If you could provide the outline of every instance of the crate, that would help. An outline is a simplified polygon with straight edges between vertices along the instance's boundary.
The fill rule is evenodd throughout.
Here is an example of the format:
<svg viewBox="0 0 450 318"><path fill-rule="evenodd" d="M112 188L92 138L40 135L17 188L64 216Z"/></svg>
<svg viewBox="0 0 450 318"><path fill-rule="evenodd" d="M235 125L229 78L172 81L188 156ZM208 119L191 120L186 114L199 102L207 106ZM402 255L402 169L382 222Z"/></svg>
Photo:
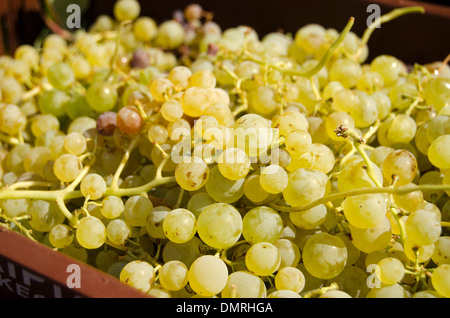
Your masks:
<svg viewBox="0 0 450 318"><path fill-rule="evenodd" d="M409 15L388 23L374 33L369 42L370 55L369 60L378 54L391 54L408 63L426 63L445 59L450 52L450 7L431 3L401 0L351 0L339 1L331 0L309 1L276 0L276 7L273 0L248 1L236 0L216 1L198 0L205 10L214 13L214 19L223 29L243 24L251 26L262 36L267 33L279 30L293 33L300 27L308 23L316 23L341 30L351 15L356 18L353 31L360 36L366 27L367 7L370 3L379 4L383 14L396 7L419 5L423 6L427 12L423 15ZM46 246L34 242L19 234L0 227L0 297L36 297L59 298L85 297L90 298L142 298L146 295L122 283L118 280L88 265L81 263ZM37 0L0 0L0 16L2 24L0 35L0 55L4 54L21 44L32 43L40 28L46 26L40 18L36 18ZM172 0L168 1L147 1L141 0L142 14L153 17L159 22L170 19L175 9L182 9L193 1ZM94 21L99 14L112 14L112 7L115 0L92 0L90 9L85 17L87 21ZM78 270L81 285L70 288L70 278ZM20 20L25 10L31 19ZM28 34L20 33L17 24L21 24L21 30L28 29ZM7 35L8 45L3 45ZM35 23L34 27L29 23Z"/></svg>

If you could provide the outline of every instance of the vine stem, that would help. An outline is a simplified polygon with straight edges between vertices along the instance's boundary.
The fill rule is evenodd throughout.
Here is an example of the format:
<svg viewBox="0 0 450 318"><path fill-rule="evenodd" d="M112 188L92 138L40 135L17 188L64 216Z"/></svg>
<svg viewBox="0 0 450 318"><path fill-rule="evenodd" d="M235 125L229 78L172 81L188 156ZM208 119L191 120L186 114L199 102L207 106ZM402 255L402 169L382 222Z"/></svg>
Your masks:
<svg viewBox="0 0 450 318"><path fill-rule="evenodd" d="M359 57L362 53L365 46L368 42L371 36L375 29L381 26L381 24L391 21L399 17L407 14L416 13L421 13L421 14L425 13L425 9L420 6L411 6L413 7L399 8L395 9L388 13L374 20L366 29L361 38L361 42L359 47L354 56L353 55L354 60L358 60Z"/></svg>

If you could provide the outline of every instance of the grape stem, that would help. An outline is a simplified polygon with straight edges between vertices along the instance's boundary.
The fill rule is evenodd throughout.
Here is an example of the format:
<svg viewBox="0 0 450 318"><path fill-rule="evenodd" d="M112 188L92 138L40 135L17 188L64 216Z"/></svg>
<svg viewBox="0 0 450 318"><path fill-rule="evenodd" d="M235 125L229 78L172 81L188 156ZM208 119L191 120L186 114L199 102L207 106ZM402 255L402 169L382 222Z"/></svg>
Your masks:
<svg viewBox="0 0 450 318"><path fill-rule="evenodd" d="M334 290L338 290L339 288L338 284L334 282L329 285L331 286L326 286L319 289L314 290L307 293L302 296L304 298L317 298L329 291Z"/></svg>
<svg viewBox="0 0 450 318"><path fill-rule="evenodd" d="M421 14L425 13L425 8L418 6L412 6L414 7L399 8L395 9L388 13L374 20L366 29L361 38L361 42L359 47L354 56L354 60L358 60L358 59L362 53L365 46L368 42L371 36L375 29L380 27L384 23L391 21L399 17L407 14L416 13L421 13Z"/></svg>

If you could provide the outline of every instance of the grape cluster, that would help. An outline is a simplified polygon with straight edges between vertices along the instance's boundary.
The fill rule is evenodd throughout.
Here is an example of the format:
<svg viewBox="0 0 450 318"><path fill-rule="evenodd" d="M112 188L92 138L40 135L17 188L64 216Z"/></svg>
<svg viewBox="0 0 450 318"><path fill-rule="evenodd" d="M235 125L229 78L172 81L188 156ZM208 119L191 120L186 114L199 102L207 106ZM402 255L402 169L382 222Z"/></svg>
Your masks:
<svg viewBox="0 0 450 318"><path fill-rule="evenodd" d="M75 32L70 40L56 34L47 35L40 48L22 44L12 56L0 56L0 225L97 268L154 297L267 297L271 298L450 297L450 69L445 61L409 66L393 56L381 55L368 62L368 43L373 25L361 37L352 32L353 17L341 32L314 24L303 26L294 34L274 32L261 37L247 25L223 30L201 6L193 4L175 13L172 19L159 23L150 17L142 16L137 0L117 0L113 17L101 15L89 29ZM384 23L404 14L423 12L420 6L394 10L380 19Z"/></svg>

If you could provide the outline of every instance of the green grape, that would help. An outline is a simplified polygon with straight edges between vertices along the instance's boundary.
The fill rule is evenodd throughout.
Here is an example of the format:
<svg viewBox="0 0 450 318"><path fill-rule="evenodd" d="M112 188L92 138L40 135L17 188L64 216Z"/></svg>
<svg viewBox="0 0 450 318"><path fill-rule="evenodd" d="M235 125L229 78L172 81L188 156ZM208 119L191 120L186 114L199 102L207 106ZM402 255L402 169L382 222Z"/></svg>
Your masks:
<svg viewBox="0 0 450 318"><path fill-rule="evenodd" d="M162 117L166 120L170 122L174 122L182 118L183 114L183 108L180 102L176 101L178 100L171 99L163 103L160 110Z"/></svg>
<svg viewBox="0 0 450 318"><path fill-rule="evenodd" d="M436 291L441 295L446 298L450 297L450 265L448 264L441 264L436 268L434 269L432 279L432 284Z"/></svg>
<svg viewBox="0 0 450 318"><path fill-rule="evenodd" d="M2 80L0 83L0 89L2 96L2 102L5 103L9 103L16 104L20 102L22 95L24 92L24 88L19 81L15 78L11 76L2 76Z"/></svg>
<svg viewBox="0 0 450 318"><path fill-rule="evenodd" d="M184 243L190 240L196 233L197 222L194 214L188 210L183 208L179 208L171 211L166 215L163 221L163 229L165 234L168 239L176 243Z"/></svg>
<svg viewBox="0 0 450 318"><path fill-rule="evenodd" d="M347 113L343 111L336 111L328 115L325 120L325 129L326 133L331 140L336 141L340 141L344 139L336 135L335 130L342 125L344 129L345 128L350 129L355 129L355 123L353 118Z"/></svg>
<svg viewBox="0 0 450 318"><path fill-rule="evenodd" d="M299 228L304 229L312 229L316 228L325 222L327 215L327 209L325 205L321 204L310 209L298 212L290 212L289 217L293 224Z"/></svg>
<svg viewBox="0 0 450 318"><path fill-rule="evenodd" d="M242 149L236 148L227 148L217 159L217 166L221 174L226 178L234 181L243 179L248 173L251 167L251 163L249 158L246 153Z"/></svg>
<svg viewBox="0 0 450 318"><path fill-rule="evenodd" d="M428 171L421 176L418 185L433 184L438 185L442 184L443 180L443 176L441 172L439 171ZM426 189L422 190L422 191L424 199L428 201L433 202L437 199L444 195L444 190L424 190Z"/></svg>
<svg viewBox="0 0 450 318"><path fill-rule="evenodd" d="M263 280L259 277L249 272L245 271L235 271L228 276L227 283L221 293L222 298L265 298L267 294L267 290Z"/></svg>
<svg viewBox="0 0 450 318"><path fill-rule="evenodd" d="M398 82L390 89L389 96L391 100L392 106L391 106L393 110L398 110L403 111L407 109L414 101L418 97L419 93L416 85L410 82Z"/></svg>
<svg viewBox="0 0 450 318"><path fill-rule="evenodd" d="M110 221L106 227L106 236L110 242L111 241L114 244L120 246L124 245L131 234L131 229L130 227L124 220L120 219L115 219Z"/></svg>
<svg viewBox="0 0 450 318"><path fill-rule="evenodd" d="M27 213L28 207L30 202L26 199L6 199L0 201L0 205L2 212L3 213L7 216L13 218L24 214Z"/></svg>
<svg viewBox="0 0 450 318"><path fill-rule="evenodd" d="M120 22L128 20L134 20L138 17L139 17L141 10L139 2L135 0L118 0L114 5L113 9L114 17Z"/></svg>
<svg viewBox="0 0 450 318"><path fill-rule="evenodd" d="M92 118L85 116L81 117L79 117L72 121L67 129L67 134L77 131L83 134L88 133L90 129L96 129L96 120Z"/></svg>
<svg viewBox="0 0 450 318"><path fill-rule="evenodd" d="M24 143L25 144L20 144L13 147L9 152L9 153L5 159L5 167L10 171L17 174L21 174L21 173L25 172L24 161L28 153L32 148L30 144Z"/></svg>
<svg viewBox="0 0 450 318"><path fill-rule="evenodd" d="M5 133L9 135L17 135L25 129L27 123L27 119L25 115L18 106L11 104L0 104L0 131Z"/></svg>
<svg viewBox="0 0 450 318"><path fill-rule="evenodd" d="M239 118L234 124L232 134L230 137L227 147L232 148L230 147L238 148L245 151L250 158L256 157L265 154L272 142L274 135L274 133L268 120L261 116L256 114L246 114Z"/></svg>
<svg viewBox="0 0 450 318"><path fill-rule="evenodd" d="M381 91L377 91L370 95L372 99L376 102L378 115L378 119L383 120L390 114L391 108L391 101L389 97L385 92Z"/></svg>
<svg viewBox="0 0 450 318"><path fill-rule="evenodd" d="M294 39L296 45L304 50L309 54L315 54L319 49L322 44L325 40L326 34L326 30L323 26L316 24L307 24L299 29L295 34Z"/></svg>
<svg viewBox="0 0 450 318"><path fill-rule="evenodd" d="M450 133L450 126L449 124L450 120L450 116L446 115L439 115L433 118L432 118L427 122L425 123L427 124L426 131L426 135L427 139L430 144L434 141L439 137Z"/></svg>
<svg viewBox="0 0 450 318"><path fill-rule="evenodd" d="M347 265L339 275L329 281L330 283L332 282L337 283L339 287L339 291L345 293L349 296L353 298L365 298L369 291L369 287L367 285L368 279L368 275L366 271L356 266L349 266Z"/></svg>
<svg viewBox="0 0 450 318"><path fill-rule="evenodd" d="M128 198L124 206L124 218L128 225L133 226L145 227L147 223L147 218L150 212L153 208L153 205L149 198L144 196L135 195Z"/></svg>
<svg viewBox="0 0 450 318"><path fill-rule="evenodd" d="M67 64L63 62L54 64L48 71L47 74L47 78L50 84L55 88L62 91L70 87L75 81L75 75L71 67Z"/></svg>
<svg viewBox="0 0 450 318"><path fill-rule="evenodd" d="M55 248L62 249L67 247L72 244L72 243L74 239L74 234L72 229L68 226L64 224L55 224L57 225L53 226L49 233L49 238L50 242Z"/></svg>
<svg viewBox="0 0 450 318"><path fill-rule="evenodd" d="M197 157L185 157L177 166L175 170L175 177L177 182L179 186L185 190L190 191L194 191L199 189L204 186L207 181L209 177L209 168L205 162L201 158Z"/></svg>
<svg viewBox="0 0 450 318"><path fill-rule="evenodd" d="M409 215L405 223L405 228L407 237L420 246L424 246L432 244L437 241L441 233L441 226L440 222L436 216L432 213L428 211L424 210L416 210Z"/></svg>
<svg viewBox="0 0 450 318"><path fill-rule="evenodd" d="M368 254L377 250L381 250L387 247L391 239L392 231L391 225L388 219L386 217L375 226L367 229L361 229L353 226L350 223L349 228L351 232L353 243L360 251Z"/></svg>
<svg viewBox="0 0 450 318"><path fill-rule="evenodd" d="M356 85L356 88L360 91L362 91L370 95L376 92L381 90L384 86L384 81L381 75L380 74L369 69L367 70L363 70L363 73Z"/></svg>
<svg viewBox="0 0 450 318"><path fill-rule="evenodd" d="M204 115L209 116L211 116L215 118L220 126L229 127L233 125L235 120L230 108L229 105L226 104L222 102L217 102L219 103L213 104L207 108L204 114Z"/></svg>
<svg viewBox="0 0 450 318"><path fill-rule="evenodd" d="M153 266L147 262L139 260L128 262L123 268L120 273L120 281L139 290L143 292L147 292L152 286L154 282L155 275Z"/></svg>
<svg viewBox="0 0 450 318"><path fill-rule="evenodd" d="M197 219L197 232L200 238L209 246L218 249L228 248L237 242L241 235L243 227L242 217L236 208L229 204L225 203L214 203L209 206L204 208Z"/></svg>
<svg viewBox="0 0 450 318"><path fill-rule="evenodd" d="M81 133L77 132L73 132L68 134L65 138L64 145L65 150L69 153L77 156L82 154L86 151L87 147L87 143L86 139Z"/></svg>
<svg viewBox="0 0 450 318"><path fill-rule="evenodd" d="M324 87L322 92L322 96L324 100L332 100L334 103L335 99L335 94L340 91L344 88L342 84L340 82L336 81L329 81Z"/></svg>
<svg viewBox="0 0 450 318"><path fill-rule="evenodd" d="M90 173L85 176L81 182L80 187L81 192L86 198L88 195L91 200L97 200L101 198L104 194L106 190L106 183L103 177L96 173Z"/></svg>
<svg viewBox="0 0 450 318"><path fill-rule="evenodd" d="M198 294L202 296L213 296L218 294L225 288L228 278L228 270L226 264L220 258L210 255L203 255L196 259L190 267L188 275L190 287Z"/></svg>
<svg viewBox="0 0 450 318"><path fill-rule="evenodd" d="M268 242L273 244L280 238L283 227L283 221L277 211L265 206L259 206L248 211L244 216L242 220L243 225L242 230L242 234L248 243L254 244L260 242Z"/></svg>
<svg viewBox="0 0 450 318"><path fill-rule="evenodd" d="M332 100L332 105L335 110L340 111L350 112L360 104L359 97L352 89L343 88L340 82L333 81L329 83L338 83L341 85L341 89L335 91L330 97Z"/></svg>
<svg viewBox="0 0 450 318"><path fill-rule="evenodd" d="M55 225L63 223L65 219L64 214L60 210L56 203L52 201L34 200L29 204L27 212L31 217L29 221L30 226L35 230L41 232L49 232Z"/></svg>
<svg viewBox="0 0 450 318"><path fill-rule="evenodd" d="M212 105L209 95L209 90L203 88L197 87L191 87L184 91L180 102L182 106L184 113L190 117L197 118L205 114L206 110Z"/></svg>
<svg viewBox="0 0 450 318"><path fill-rule="evenodd" d="M312 141L311 135L307 131L303 130L292 130L287 136L286 134L285 142L287 149L292 157L300 156L311 149Z"/></svg>
<svg viewBox="0 0 450 318"><path fill-rule="evenodd" d="M173 260L175 261L170 261L166 263L160 268L158 273L159 281L163 287L170 291L177 291L183 289L187 284L189 279L188 274L189 270L185 264L179 261Z"/></svg>
<svg viewBox="0 0 450 318"><path fill-rule="evenodd" d="M339 290L330 290L319 296L319 298L352 298L349 294L343 291Z"/></svg>
<svg viewBox="0 0 450 318"><path fill-rule="evenodd" d="M389 141L393 144L398 143L405 143L405 144L409 143L413 140L417 130L417 126L414 120L409 116L405 114L396 115L389 128L386 136Z"/></svg>
<svg viewBox="0 0 450 318"><path fill-rule="evenodd" d="M72 244L67 247L61 250L62 253L79 261L83 263L87 263L88 255L88 254L85 248L84 248L79 245Z"/></svg>
<svg viewBox="0 0 450 318"><path fill-rule="evenodd" d="M329 279L335 277L343 270L347 260L347 250L345 244L339 237L333 236L324 232L323 232L312 235L307 241L303 249L302 257L305 267L311 275L321 279Z"/></svg>
<svg viewBox="0 0 450 318"><path fill-rule="evenodd" d="M449 105L450 89L450 81L448 77L434 77L429 80L426 85L424 93L425 97L425 100L428 105L433 105L433 107L439 111L440 110Z"/></svg>
<svg viewBox="0 0 450 318"><path fill-rule="evenodd" d="M388 258L384 258L378 262L375 271L376 277L383 283L388 285L392 285L399 282L403 279L405 272L404 266L401 261L395 258L391 257L386 257Z"/></svg>
<svg viewBox="0 0 450 318"><path fill-rule="evenodd" d="M159 284L155 283L156 284L153 284L149 291L146 293L149 297L156 298L173 298L172 294L173 293Z"/></svg>
<svg viewBox="0 0 450 318"><path fill-rule="evenodd" d="M216 87L216 84L217 80L212 70L206 69L201 69L203 70L198 70L196 71L189 77L188 82L188 87L198 87L206 89L211 89Z"/></svg>
<svg viewBox="0 0 450 318"><path fill-rule="evenodd" d="M268 86L258 86L255 90L251 91L249 95L249 106L252 112L259 115L264 116L269 116L281 106L276 99L276 93L272 87Z"/></svg>
<svg viewBox="0 0 450 318"><path fill-rule="evenodd" d="M168 78L175 86L182 90L186 90L188 88L189 84L189 80L192 75L192 72L188 67L184 66L177 66L173 68L169 71Z"/></svg>
<svg viewBox="0 0 450 318"><path fill-rule="evenodd" d="M362 75L362 70L360 64L352 60L345 58L340 58L333 63L329 71L329 79L332 81L338 81L342 84L344 88L354 88Z"/></svg>
<svg viewBox="0 0 450 318"><path fill-rule="evenodd" d="M433 254L436 247L432 244L423 246L415 243L409 238L407 238L404 243L404 247L403 249L406 256L410 261L414 262L419 261L417 262L423 263L429 261Z"/></svg>
<svg viewBox="0 0 450 318"><path fill-rule="evenodd" d="M134 23L133 30L134 35L138 41L147 42L151 41L156 35L157 33L157 25L154 19L147 17L141 16L143 17L138 17Z"/></svg>
<svg viewBox="0 0 450 318"><path fill-rule="evenodd" d="M449 150L450 138L450 134L440 136L435 140L431 144L428 150L428 157L431 163L438 168L443 169L450 169L450 155Z"/></svg>
<svg viewBox="0 0 450 318"><path fill-rule="evenodd" d="M355 127L360 128L366 128L370 126L375 123L378 118L378 110L377 105L374 99L369 96L361 95L359 97L359 101L350 111L349 109L349 114L353 119L355 123Z"/></svg>
<svg viewBox="0 0 450 318"><path fill-rule="evenodd" d="M257 173L253 173L245 179L243 187L245 197L252 202L257 204L261 204L266 201L270 198L271 194L264 189L261 184L261 175Z"/></svg>
<svg viewBox="0 0 450 318"><path fill-rule="evenodd" d="M149 236L153 238L160 239L166 239L167 237L164 231L163 226L163 222L165 218L171 210L170 208L163 206L157 206L152 208L147 218L146 225L146 229Z"/></svg>
<svg viewBox="0 0 450 318"><path fill-rule="evenodd" d="M281 259L279 270L285 267L294 267L298 265L301 259L301 252L298 246L294 242L289 239L283 238L279 238L274 244L277 248L279 252Z"/></svg>
<svg viewBox="0 0 450 318"><path fill-rule="evenodd" d="M288 175L286 171L281 166L274 164L264 167L261 171L260 177L259 179L261 187L267 192L273 194L277 194L282 192L286 187L288 183Z"/></svg>
<svg viewBox="0 0 450 318"><path fill-rule="evenodd" d="M364 195L350 196L345 199L343 204L344 214L349 223L356 227L364 229L373 227L380 223L384 218L387 212L387 206L385 200L385 196L382 194L368 194Z"/></svg>
<svg viewBox="0 0 450 318"><path fill-rule="evenodd" d="M382 76L385 86L390 86L397 82L399 75L403 73L405 70L403 63L395 57L388 55L381 55L374 58L370 65L372 71L379 73Z"/></svg>
<svg viewBox="0 0 450 318"><path fill-rule="evenodd" d="M183 263L189 268L195 260L202 255L201 249L204 244L196 235L192 239L187 242L179 244L169 241L164 246L162 252L162 257L165 264L170 261L177 260Z"/></svg>
<svg viewBox="0 0 450 318"><path fill-rule="evenodd" d="M212 204L217 202L212 198L205 192L199 192L192 195L187 204L187 209L193 213L196 217L197 218L203 209Z"/></svg>
<svg viewBox="0 0 450 318"><path fill-rule="evenodd" d="M281 262L281 257L277 247L270 243L266 242L258 242L250 247L247 252L245 256L245 263L249 271L255 275L260 276L266 276L270 275L276 271L279 267Z"/></svg>
<svg viewBox="0 0 450 318"><path fill-rule="evenodd" d="M286 111L277 119L277 125L281 136L287 136L291 132L295 130L301 130L308 131L309 127L309 123L306 117L301 113L297 111Z"/></svg>
<svg viewBox="0 0 450 318"><path fill-rule="evenodd" d="M63 154L55 160L53 167L53 171L55 175L60 181L65 182L71 182L76 179L77 176L81 173L83 166L81 160L76 156L72 154Z"/></svg>
<svg viewBox="0 0 450 318"><path fill-rule="evenodd" d="M107 82L93 82L89 87L86 93L86 98L89 105L93 110L99 113L103 113L103 112L112 110L116 105L118 98L118 94L116 88L111 84Z"/></svg>
<svg viewBox="0 0 450 318"><path fill-rule="evenodd" d="M23 160L23 165L26 172L32 172L41 175L43 174L44 167L50 159L52 161L52 155L51 150L47 147L41 146L37 146L28 151L25 156Z"/></svg>
<svg viewBox="0 0 450 318"><path fill-rule="evenodd" d="M278 290L290 290L298 293L302 292L305 286L305 278L302 272L298 268L294 267L285 267L280 269L275 276L275 285Z"/></svg>
<svg viewBox="0 0 450 318"><path fill-rule="evenodd" d="M244 192L243 186L245 181L245 177L239 180L231 180L225 177L221 174L219 169L217 165L211 168L209 177L205 185L205 188L208 194L217 202L230 203L236 202L238 200L243 196Z"/></svg>
<svg viewBox="0 0 450 318"><path fill-rule="evenodd" d="M82 246L87 249L95 249L101 247L105 243L106 239L106 228L102 221L95 217L91 216L88 216L81 219L76 230L76 236L78 243Z"/></svg>
<svg viewBox="0 0 450 318"><path fill-rule="evenodd" d="M38 100L39 110L44 114L50 114L56 117L62 117L66 115L66 111L65 104L71 99L66 93L55 89L51 90L46 90L43 94L39 96Z"/></svg>
<svg viewBox="0 0 450 318"><path fill-rule="evenodd" d="M294 207L305 205L323 197L325 193L328 177L321 171L310 169L300 168L290 173L288 184L282 193L284 198L288 204Z"/></svg>
<svg viewBox="0 0 450 318"><path fill-rule="evenodd" d="M108 272L108 269L116 263L117 263L119 259L119 255L113 250L102 250L96 255L95 262L95 267L104 272Z"/></svg>
<svg viewBox="0 0 450 318"><path fill-rule="evenodd" d="M437 292L433 290L421 290L423 291L419 291L413 294L411 298L442 298L442 296Z"/></svg>
<svg viewBox="0 0 450 318"><path fill-rule="evenodd" d="M431 257L434 263L438 265L445 264L450 264L450 237L448 236L442 236L438 238L438 240L434 242L434 246L433 253Z"/></svg>
<svg viewBox="0 0 450 318"><path fill-rule="evenodd" d="M403 149L397 149L386 156L382 166L382 172L384 180L386 184L391 184L393 180L393 176L394 174L398 176L398 180L396 185L404 185L410 183L415 177L418 169L416 157L412 153L407 150Z"/></svg>
<svg viewBox="0 0 450 318"><path fill-rule="evenodd" d="M91 107L90 107L88 103L85 95L78 94L74 93L71 97L64 105L64 107L66 110L68 117L73 120L77 118L87 116L87 117L91 116L93 111Z"/></svg>
<svg viewBox="0 0 450 318"><path fill-rule="evenodd" d="M174 20L169 20L160 24L159 27L158 32L156 36L156 43L163 48L168 49L174 49L182 45L186 38L186 32L181 24Z"/></svg>
<svg viewBox="0 0 450 318"><path fill-rule="evenodd" d="M275 290L268 295L267 298L284 298L282 299L289 298L302 298L299 294L293 291L289 290Z"/></svg>
<svg viewBox="0 0 450 318"><path fill-rule="evenodd" d="M106 196L102 201L101 210L101 214L105 217L109 219L115 219L121 216L124 211L124 204L121 198L116 196Z"/></svg>

